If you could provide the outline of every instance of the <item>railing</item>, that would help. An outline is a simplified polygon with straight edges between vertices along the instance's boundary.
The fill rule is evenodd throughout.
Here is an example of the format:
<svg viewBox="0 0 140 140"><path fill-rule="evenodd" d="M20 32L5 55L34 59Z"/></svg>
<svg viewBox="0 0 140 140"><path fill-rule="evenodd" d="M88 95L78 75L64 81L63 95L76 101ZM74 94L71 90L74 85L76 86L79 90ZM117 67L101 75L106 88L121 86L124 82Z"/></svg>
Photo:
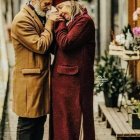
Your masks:
<svg viewBox="0 0 140 140"><path fill-rule="evenodd" d="M5 115L6 103L7 99L8 83L9 75L8 60L6 48L6 41L5 32L6 30L4 24L5 26L4 21L3 15L2 8L3 10L2 5L2 0L0 0L0 139L1 139L3 132L4 121Z"/></svg>

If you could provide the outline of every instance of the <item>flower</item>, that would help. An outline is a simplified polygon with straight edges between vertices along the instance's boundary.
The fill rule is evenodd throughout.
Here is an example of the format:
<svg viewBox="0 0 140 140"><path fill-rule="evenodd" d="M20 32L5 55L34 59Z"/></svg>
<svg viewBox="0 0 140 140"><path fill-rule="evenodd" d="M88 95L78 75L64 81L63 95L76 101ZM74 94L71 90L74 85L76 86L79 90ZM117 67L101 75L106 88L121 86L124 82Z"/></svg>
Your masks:
<svg viewBox="0 0 140 140"><path fill-rule="evenodd" d="M115 39L118 44L121 45L125 44L125 38L124 34L118 34L120 35L116 35Z"/></svg>
<svg viewBox="0 0 140 140"><path fill-rule="evenodd" d="M133 15L133 20L136 21L138 20L138 17L137 12L134 12Z"/></svg>
<svg viewBox="0 0 140 140"><path fill-rule="evenodd" d="M125 46L128 50L131 45L132 43L133 45L134 39L132 33L131 34L129 29L126 34L126 37Z"/></svg>
<svg viewBox="0 0 140 140"><path fill-rule="evenodd" d="M137 14L140 14L140 9L139 6L136 10Z"/></svg>
<svg viewBox="0 0 140 140"><path fill-rule="evenodd" d="M139 7L136 9L137 10L133 12L133 20L136 21L138 20L138 16L140 15L140 8Z"/></svg>
<svg viewBox="0 0 140 140"><path fill-rule="evenodd" d="M120 34L115 36L115 45L123 46L124 48L124 50L128 50L135 51L140 50L140 27L137 27L131 28L131 26L129 25L125 27L124 26L123 33ZM140 8L139 9L140 11Z"/></svg>
<svg viewBox="0 0 140 140"><path fill-rule="evenodd" d="M132 30L133 33L135 37L140 37L140 27L134 27Z"/></svg>
<svg viewBox="0 0 140 140"><path fill-rule="evenodd" d="M133 101L135 100L133 96L131 99L131 102L135 102Z"/></svg>
<svg viewBox="0 0 140 140"><path fill-rule="evenodd" d="M126 110L128 111L129 109L129 112L126 112L129 114L127 115L132 114L136 114L140 120L140 100L136 100L135 98L131 98L131 100L127 100L125 104L123 105Z"/></svg>
<svg viewBox="0 0 140 140"><path fill-rule="evenodd" d="M140 57L140 27L136 27L132 28L131 27L130 25L126 26L125 26L121 33L115 36L113 35L115 34L111 34L113 39L114 40L110 43L109 50L110 48L109 52L110 51L109 53L113 55L122 55L122 59L123 58L128 60L129 58L134 60L135 59L139 59ZM133 13L133 20L138 20L138 18L140 15L140 7L138 7ZM119 49L119 47L121 48L123 49ZM117 46L116 48L114 47Z"/></svg>
<svg viewBox="0 0 140 140"><path fill-rule="evenodd" d="M134 107L132 114L137 114L139 119L140 119L140 100L133 99L135 100L131 102L133 107Z"/></svg>

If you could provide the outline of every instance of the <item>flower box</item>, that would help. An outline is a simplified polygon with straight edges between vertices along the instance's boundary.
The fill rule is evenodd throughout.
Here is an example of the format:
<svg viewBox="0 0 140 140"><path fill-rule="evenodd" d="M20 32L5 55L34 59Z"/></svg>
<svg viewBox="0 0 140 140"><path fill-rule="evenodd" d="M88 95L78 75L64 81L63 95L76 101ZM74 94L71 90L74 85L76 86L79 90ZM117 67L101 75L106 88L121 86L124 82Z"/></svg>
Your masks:
<svg viewBox="0 0 140 140"><path fill-rule="evenodd" d="M122 59L125 60L136 60L140 59L140 54L139 50L135 51L127 50L123 50L123 52Z"/></svg>
<svg viewBox="0 0 140 140"><path fill-rule="evenodd" d="M133 97L132 96L131 100L126 100L126 104L124 104L124 108L126 109L127 115L131 114L131 123L132 129L140 129L140 100L138 100ZM129 119L129 117L127 118ZM129 120L127 121L129 122Z"/></svg>
<svg viewBox="0 0 140 140"><path fill-rule="evenodd" d="M112 43L109 45L109 54L112 55L122 55L123 53L123 46L118 46Z"/></svg>

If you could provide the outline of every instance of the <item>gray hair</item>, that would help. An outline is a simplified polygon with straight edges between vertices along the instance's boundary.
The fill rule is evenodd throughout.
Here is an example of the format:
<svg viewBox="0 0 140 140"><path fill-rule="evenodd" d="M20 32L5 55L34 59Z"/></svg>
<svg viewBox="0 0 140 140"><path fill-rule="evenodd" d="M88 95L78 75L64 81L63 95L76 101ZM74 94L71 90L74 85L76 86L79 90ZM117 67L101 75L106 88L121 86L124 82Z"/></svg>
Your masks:
<svg viewBox="0 0 140 140"><path fill-rule="evenodd" d="M83 7L80 5L81 4L76 1L72 0L71 1L71 5L72 11L71 12L72 18L77 14L80 12L81 14L83 10Z"/></svg>

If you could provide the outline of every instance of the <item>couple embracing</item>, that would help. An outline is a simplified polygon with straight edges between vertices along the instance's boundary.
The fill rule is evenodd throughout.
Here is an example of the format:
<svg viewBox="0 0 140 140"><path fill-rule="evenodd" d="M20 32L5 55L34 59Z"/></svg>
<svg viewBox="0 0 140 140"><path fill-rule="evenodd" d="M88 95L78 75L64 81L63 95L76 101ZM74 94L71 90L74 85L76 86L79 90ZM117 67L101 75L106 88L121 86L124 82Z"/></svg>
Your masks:
<svg viewBox="0 0 140 140"><path fill-rule="evenodd" d="M12 23L12 30L11 35L15 53L15 64L13 76L13 111L18 115L17 134L17 140L42 140L44 132L44 124L47 118L47 114L50 114L49 136L49 140L95 140L93 110L93 93L94 73L93 69L95 49L95 31L94 24L86 9L78 2L73 0L32 0L27 3L15 17ZM53 53L55 57L51 67L51 53ZM52 5L56 7L50 12Z"/></svg>

